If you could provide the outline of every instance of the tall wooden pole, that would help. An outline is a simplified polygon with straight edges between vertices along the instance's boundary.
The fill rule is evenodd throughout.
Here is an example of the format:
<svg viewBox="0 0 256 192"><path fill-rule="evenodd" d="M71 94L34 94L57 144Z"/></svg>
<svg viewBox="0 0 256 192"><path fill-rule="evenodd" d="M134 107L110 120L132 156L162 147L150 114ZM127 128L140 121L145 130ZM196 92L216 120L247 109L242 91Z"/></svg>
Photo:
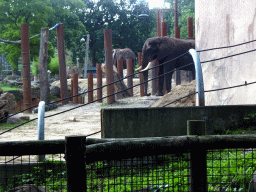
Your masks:
<svg viewBox="0 0 256 192"><path fill-rule="evenodd" d="M178 25L178 0L175 0L174 16L174 30L175 38L181 39L180 38L180 29ZM180 85L181 83L180 70L177 70L176 73L176 85Z"/></svg>
<svg viewBox="0 0 256 192"><path fill-rule="evenodd" d="M105 29L104 32L104 40L105 54L106 72L106 80L107 84L113 83L114 82L113 71L112 53L112 30L110 29ZM107 102L109 104L111 104L115 102L115 96L111 94L115 93L114 92L114 84L112 84L107 86L107 97L108 95ZM113 96L108 96L111 95Z"/></svg>
<svg viewBox="0 0 256 192"><path fill-rule="evenodd" d="M47 69L48 53L48 41L49 33L49 29L48 27L46 28L42 28L41 31L40 45L39 58L38 70L39 74L40 92L40 101L44 101L46 105L47 104L50 102L50 95L49 97L50 91L48 77Z"/></svg>
<svg viewBox="0 0 256 192"><path fill-rule="evenodd" d="M57 26L57 45L58 49L59 67L60 83L61 95L61 99L62 99L66 98L68 94L67 93L67 86L66 69L65 54L64 37L64 25L65 24L61 23ZM61 102L63 103L61 104L65 104L69 101L65 100Z"/></svg>
<svg viewBox="0 0 256 192"><path fill-rule="evenodd" d="M30 62L29 37L29 28L28 24L22 24L21 27L21 45L22 59L23 77L23 103L25 108L27 108L31 107L32 102L31 93L31 89L30 70ZM32 112L32 109L30 109L25 112L30 113Z"/></svg>

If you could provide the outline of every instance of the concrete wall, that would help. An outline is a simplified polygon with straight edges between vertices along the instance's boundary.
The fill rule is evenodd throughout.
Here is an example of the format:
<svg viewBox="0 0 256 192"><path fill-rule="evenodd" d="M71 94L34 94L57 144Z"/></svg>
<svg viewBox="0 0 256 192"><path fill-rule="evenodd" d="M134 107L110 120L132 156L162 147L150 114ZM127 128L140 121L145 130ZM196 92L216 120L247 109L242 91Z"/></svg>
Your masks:
<svg viewBox="0 0 256 192"><path fill-rule="evenodd" d="M201 50L218 47L228 46L242 43L256 39L256 1L252 0L231 0L227 1L219 0L195 0L195 28L196 50ZM238 56L231 57L223 60L202 64L204 83L204 89L207 90L233 86L246 83L244 81L251 82L256 80L255 76L256 72L256 51ZM255 95L256 91L256 84L215 92L205 93L205 105L229 105L252 104L256 104L256 99ZM200 53L200 58L201 62L204 61L227 56L254 49L256 48L256 42L236 47L210 51Z"/></svg>
<svg viewBox="0 0 256 192"><path fill-rule="evenodd" d="M178 136L187 135L187 120L206 120L206 134L210 135L214 134L214 129L217 127L224 129L232 123L237 122L249 113L256 112L256 105L250 105L246 106L217 106L195 107L184 107L162 108L136 108L114 109L101 109L101 138L130 138L151 137Z"/></svg>

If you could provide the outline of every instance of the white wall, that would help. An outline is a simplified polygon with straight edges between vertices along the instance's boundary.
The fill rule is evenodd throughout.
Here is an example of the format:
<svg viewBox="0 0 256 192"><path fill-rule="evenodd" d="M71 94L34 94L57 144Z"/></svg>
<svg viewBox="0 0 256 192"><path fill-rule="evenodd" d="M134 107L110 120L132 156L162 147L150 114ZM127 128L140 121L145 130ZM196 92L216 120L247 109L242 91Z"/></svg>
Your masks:
<svg viewBox="0 0 256 192"><path fill-rule="evenodd" d="M201 50L218 47L227 46L238 44L256 39L256 1L252 0L224 0L195 0L195 28L196 50ZM244 81L251 82L256 81L256 51L213 62L202 64L204 83L204 90L208 90L233 86L246 83ZM205 105L231 105L252 104L256 104L256 84L215 92L205 93ZM231 48L203 52L199 54L201 62L231 55L251 50L256 48L256 42Z"/></svg>

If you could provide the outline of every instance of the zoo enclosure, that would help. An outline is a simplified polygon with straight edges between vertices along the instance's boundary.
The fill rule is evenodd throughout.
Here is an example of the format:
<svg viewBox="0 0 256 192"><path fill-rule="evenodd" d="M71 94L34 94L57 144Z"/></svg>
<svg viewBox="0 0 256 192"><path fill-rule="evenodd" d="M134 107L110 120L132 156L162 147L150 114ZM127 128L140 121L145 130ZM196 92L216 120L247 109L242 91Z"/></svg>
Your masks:
<svg viewBox="0 0 256 192"><path fill-rule="evenodd" d="M186 136L153 138L125 139L103 139L87 138L83 136L72 136L68 137L64 140L42 141L8 142L0 143L0 156L56 154L65 154L65 163L61 157L60 161L64 163L61 167L51 166L51 168L56 175L58 171L66 171L65 175L67 183L62 179L62 190L67 187L68 191L128 191L158 189L164 189L168 191L209 191L232 191L240 186L240 191L252 190L255 184L252 179L255 175L256 163L256 151L254 150L256 141L256 135L218 136L201 136L190 135ZM2 186L8 186L11 176L7 176L7 172L13 171L22 173L22 160L20 164L8 163L2 161L0 168ZM43 183L40 185L48 188L53 186ZM46 175L40 174L42 179L45 180ZM27 180L33 181L33 178L26 177ZM43 164L37 164L38 167L43 166ZM6 187L3 191L7 191ZM221 164L221 161L226 163ZM57 191L52 188L52 191ZM57 182L58 178L54 181Z"/></svg>

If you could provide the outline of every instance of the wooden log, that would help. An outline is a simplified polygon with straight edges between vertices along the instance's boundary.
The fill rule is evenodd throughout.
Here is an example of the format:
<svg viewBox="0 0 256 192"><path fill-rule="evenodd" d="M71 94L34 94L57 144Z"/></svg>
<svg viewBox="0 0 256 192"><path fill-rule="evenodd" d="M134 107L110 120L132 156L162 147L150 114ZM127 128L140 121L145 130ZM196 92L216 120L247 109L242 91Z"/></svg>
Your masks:
<svg viewBox="0 0 256 192"><path fill-rule="evenodd" d="M115 93L117 93L115 96L116 100L129 97L131 96L130 92L127 90L127 86L124 84L123 80L119 81L118 80L122 79L121 78L119 74L117 73L117 69L113 64L113 71L114 81L118 81L118 82L115 83L114 86ZM105 73L106 73L106 65L104 64L102 64L102 72ZM116 92L121 92L119 93Z"/></svg>

